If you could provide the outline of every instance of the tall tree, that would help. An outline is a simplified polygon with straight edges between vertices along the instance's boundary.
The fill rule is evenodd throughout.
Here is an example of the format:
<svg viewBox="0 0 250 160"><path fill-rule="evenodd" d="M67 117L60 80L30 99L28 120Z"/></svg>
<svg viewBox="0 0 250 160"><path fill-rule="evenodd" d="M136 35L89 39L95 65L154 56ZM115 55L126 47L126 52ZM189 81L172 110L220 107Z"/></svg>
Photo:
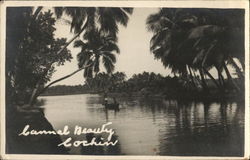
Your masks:
<svg viewBox="0 0 250 160"><path fill-rule="evenodd" d="M130 13L131 15L134 9L130 8L120 8L100 7L55 7L55 13L59 19L64 13L71 18L71 29L76 35L70 40L59 50L58 50L57 54L59 54L65 50L69 44L70 44L79 36L84 32L85 35L95 34L97 29L100 34L107 35L113 39L111 40L117 40L118 24L125 26L127 25ZM82 70L86 67L88 67L88 72L91 68L90 64L84 64L88 66L83 66L74 72L69 74L50 83L39 91L36 89L41 83L37 83L36 87L33 91L33 93L30 100L30 104L42 93L50 86L73 75L78 72ZM105 63L104 65L112 65L112 63ZM112 61L107 59L105 62ZM113 70L111 66L108 67ZM96 62L95 66L98 66ZM110 56L108 55L102 57ZM96 69L99 67L95 67Z"/></svg>
<svg viewBox="0 0 250 160"><path fill-rule="evenodd" d="M31 95L31 91L35 86L38 81L42 86L49 81L52 75L55 70L55 65L63 65L66 61L70 61L71 57L72 58L69 50L65 50L59 54L57 54L57 50L62 46L66 44L66 39L54 39L54 33L55 29L54 26L55 20L52 16L52 14L50 11L34 15L31 8L27 7L21 8L7 8L7 36L6 59L6 76L7 94L13 102L19 102L26 103Z"/></svg>
<svg viewBox="0 0 250 160"><path fill-rule="evenodd" d="M116 58L115 54L119 53L120 51L116 43L116 39L111 36L108 36L104 34L99 30L95 29L97 30L88 33L84 35L84 39L86 42L79 40L75 42L74 47L80 47L81 49L80 54L79 52L77 56L78 60L78 64L79 68L82 68L85 64L89 64L89 67L86 68L84 72L84 77L92 78L93 77L93 73L97 74L100 70L100 60L103 64L104 68L107 72L108 73L112 73L114 70L114 65L116 62Z"/></svg>
<svg viewBox="0 0 250 160"><path fill-rule="evenodd" d="M155 57L161 60L165 66L170 68L174 73L176 72L184 75L188 74L186 65L193 69L199 69L202 78L205 72L210 78L214 80L213 76L208 72L213 66L217 69L219 78L222 83L223 80L222 71L225 66L224 63L228 61L230 57L238 58L241 62L244 57L244 37L242 33L244 33L244 10L238 10L200 9L188 9L162 8L159 12L148 17L147 22L148 29L154 33L154 35L151 40L151 51L154 53ZM235 34L237 30L240 34ZM233 46L232 43L238 44ZM235 61L231 58L232 63ZM213 82L217 85L216 81Z"/></svg>
<svg viewBox="0 0 250 160"><path fill-rule="evenodd" d="M103 32L107 34L111 35L116 38L117 37L118 29L118 24L122 25L126 27L127 24L129 19L129 14L130 16L133 12L133 8L129 8L101 7L55 7L55 12L58 18L61 18L64 13L69 16L71 20L70 21L71 29L75 34L75 36L69 41L66 46L60 50L62 50L65 48L77 38L81 33L85 31L88 32L96 29L97 28L101 30Z"/></svg>

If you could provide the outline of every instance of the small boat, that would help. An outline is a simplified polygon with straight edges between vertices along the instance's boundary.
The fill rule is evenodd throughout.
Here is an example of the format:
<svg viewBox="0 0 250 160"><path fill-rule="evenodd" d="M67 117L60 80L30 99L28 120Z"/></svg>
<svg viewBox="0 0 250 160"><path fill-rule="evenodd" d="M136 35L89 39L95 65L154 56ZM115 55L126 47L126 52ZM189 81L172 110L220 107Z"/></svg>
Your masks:
<svg viewBox="0 0 250 160"><path fill-rule="evenodd" d="M119 111L119 103L115 100L117 99L113 98L113 103L108 103L108 101L109 100L105 99L103 105L104 105L106 110L112 110Z"/></svg>
<svg viewBox="0 0 250 160"><path fill-rule="evenodd" d="M119 103L106 103L105 105L104 103L105 109L110 110L120 111L119 110Z"/></svg>

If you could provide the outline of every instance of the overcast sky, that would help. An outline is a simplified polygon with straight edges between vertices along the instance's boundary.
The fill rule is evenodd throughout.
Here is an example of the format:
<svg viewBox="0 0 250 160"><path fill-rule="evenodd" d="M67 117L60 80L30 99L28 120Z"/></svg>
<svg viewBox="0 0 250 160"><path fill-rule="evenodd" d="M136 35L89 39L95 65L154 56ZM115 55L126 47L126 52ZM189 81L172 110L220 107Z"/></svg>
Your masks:
<svg viewBox="0 0 250 160"><path fill-rule="evenodd" d="M138 73L142 73L143 71L159 73L163 75L171 74L169 70L164 68L160 61L155 60L153 55L149 52L149 45L150 39L152 35L151 33L147 31L145 22L148 15L158 12L158 8L135 8L133 14L130 19L126 28L121 26L119 29L118 39L118 45L120 49L120 53L117 57L117 62L115 65L115 71L125 72L129 79L133 74ZM77 68L77 63L76 56L80 49L78 48L73 48L72 44L67 48L71 50L73 58L71 62L67 62L64 66L57 67L55 72L52 78L52 81L57 79L76 70ZM70 26L64 23L64 21L58 21L56 24L56 28L55 37L66 37L69 39L74 35L70 33ZM84 83L83 70L73 76L58 83L57 84L75 85Z"/></svg>

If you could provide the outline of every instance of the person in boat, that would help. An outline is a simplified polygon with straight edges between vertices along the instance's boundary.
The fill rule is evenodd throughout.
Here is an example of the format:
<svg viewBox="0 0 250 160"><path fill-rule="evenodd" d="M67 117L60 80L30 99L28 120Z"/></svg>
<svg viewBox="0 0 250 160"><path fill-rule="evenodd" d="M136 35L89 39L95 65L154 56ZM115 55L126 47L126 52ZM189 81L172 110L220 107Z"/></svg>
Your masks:
<svg viewBox="0 0 250 160"><path fill-rule="evenodd" d="M113 100L114 104L118 104L118 102L117 102L115 97L113 97Z"/></svg>
<svg viewBox="0 0 250 160"><path fill-rule="evenodd" d="M113 97L113 102L112 103L108 103L108 98L106 97L104 97L104 101L103 105L105 106L105 109L118 110L119 110L119 104L116 99L117 98Z"/></svg>
<svg viewBox="0 0 250 160"><path fill-rule="evenodd" d="M105 91L104 96L104 104L103 102L104 105L108 104L108 102L107 93Z"/></svg>
<svg viewBox="0 0 250 160"><path fill-rule="evenodd" d="M113 107L112 105L113 109L118 110L119 110L119 104L116 99L117 98L113 97Z"/></svg>

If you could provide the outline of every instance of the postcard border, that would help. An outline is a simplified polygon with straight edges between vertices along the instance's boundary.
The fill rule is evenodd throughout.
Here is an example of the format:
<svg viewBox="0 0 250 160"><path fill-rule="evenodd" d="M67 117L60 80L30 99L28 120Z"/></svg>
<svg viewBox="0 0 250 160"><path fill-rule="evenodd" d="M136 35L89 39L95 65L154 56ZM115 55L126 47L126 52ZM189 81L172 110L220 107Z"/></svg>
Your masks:
<svg viewBox="0 0 250 160"><path fill-rule="evenodd" d="M1 87L1 100L1 137L1 148L0 152L3 159L39 159L43 158L50 159L118 159L116 158L123 159L236 159L249 158L249 133L250 129L249 118L250 114L249 107L249 1L201 1L198 0L194 1L32 1L5 1L1 3L1 8L0 12L2 16L1 17L1 36L1 54L0 62L1 70L1 81L0 79ZM134 7L145 7L149 8L160 7L193 8L238 8L245 9L245 146L244 157L203 157L195 156L190 157L170 156L95 156L61 155L32 155L20 154L22 155L14 154L6 154L5 151L6 136L5 133L5 48L6 26L6 7L9 6L76 6L85 6L89 7L94 6L106 6L113 7L111 6Z"/></svg>

